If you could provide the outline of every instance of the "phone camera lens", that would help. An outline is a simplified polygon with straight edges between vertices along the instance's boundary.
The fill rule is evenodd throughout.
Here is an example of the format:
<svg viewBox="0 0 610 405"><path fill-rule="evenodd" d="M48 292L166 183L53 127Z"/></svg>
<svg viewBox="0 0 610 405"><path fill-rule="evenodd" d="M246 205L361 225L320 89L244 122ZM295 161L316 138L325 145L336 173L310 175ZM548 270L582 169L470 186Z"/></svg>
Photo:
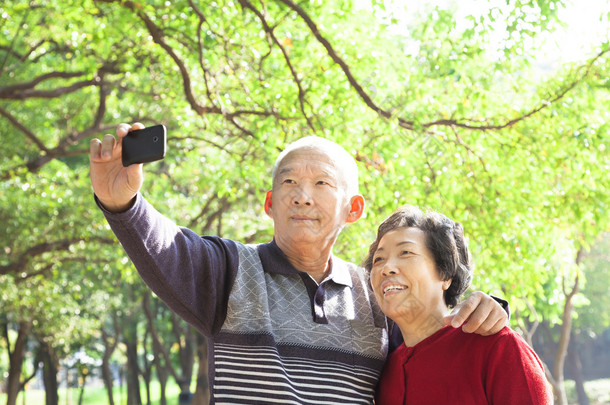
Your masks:
<svg viewBox="0 0 610 405"><path fill-rule="evenodd" d="M158 142L159 138L156 136L154 137L153 138L153 142Z"/></svg>

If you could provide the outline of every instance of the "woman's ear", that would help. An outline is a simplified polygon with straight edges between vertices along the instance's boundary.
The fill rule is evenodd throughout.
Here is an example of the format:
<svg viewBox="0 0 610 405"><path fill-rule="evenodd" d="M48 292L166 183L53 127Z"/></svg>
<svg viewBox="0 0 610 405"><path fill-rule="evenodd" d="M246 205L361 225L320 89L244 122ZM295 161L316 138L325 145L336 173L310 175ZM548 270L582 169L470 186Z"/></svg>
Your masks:
<svg viewBox="0 0 610 405"><path fill-rule="evenodd" d="M365 204L364 199L362 195L356 195L351 198L350 205L350 211L347 218L346 223L352 223L356 221L361 218L364 212Z"/></svg>
<svg viewBox="0 0 610 405"><path fill-rule="evenodd" d="M272 191L268 191L266 194L266 196L264 204L264 209L266 213L269 217L272 217L271 213L272 201Z"/></svg>
<svg viewBox="0 0 610 405"><path fill-rule="evenodd" d="M453 279L447 279L449 280L444 280L442 285L442 289L445 291L451 286L452 280Z"/></svg>

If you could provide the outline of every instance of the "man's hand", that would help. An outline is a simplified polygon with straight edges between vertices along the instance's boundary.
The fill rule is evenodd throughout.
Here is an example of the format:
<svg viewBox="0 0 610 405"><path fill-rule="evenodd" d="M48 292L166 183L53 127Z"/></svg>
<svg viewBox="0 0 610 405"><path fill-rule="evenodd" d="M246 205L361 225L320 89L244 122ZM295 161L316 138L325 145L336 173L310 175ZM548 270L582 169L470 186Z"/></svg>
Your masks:
<svg viewBox="0 0 610 405"><path fill-rule="evenodd" d="M139 191L143 182L143 175L142 164L135 164L128 167L122 167L122 140L129 131L144 128L141 123L136 123L132 126L125 124L120 124L115 131L119 141L111 134L106 134L101 141L96 138L90 141L90 176L94 192L104 207L112 212L118 212L126 210L130 205L133 199Z"/></svg>
<svg viewBox="0 0 610 405"><path fill-rule="evenodd" d="M456 306L452 314L445 317L444 320L445 324L456 328L462 325L462 330L467 333L474 333L485 336L492 335L498 333L502 328L508 324L508 314L498 302L483 292L478 291L473 293L464 301Z"/></svg>

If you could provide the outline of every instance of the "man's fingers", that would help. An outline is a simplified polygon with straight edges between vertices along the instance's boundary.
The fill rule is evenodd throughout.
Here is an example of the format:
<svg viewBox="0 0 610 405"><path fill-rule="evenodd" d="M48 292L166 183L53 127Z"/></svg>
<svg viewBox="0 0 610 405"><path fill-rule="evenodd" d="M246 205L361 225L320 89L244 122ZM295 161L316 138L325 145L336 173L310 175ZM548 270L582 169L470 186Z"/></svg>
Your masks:
<svg viewBox="0 0 610 405"><path fill-rule="evenodd" d="M490 306L481 304L476 309L467 320L466 324L463 325L462 330L467 333L471 333L480 329L478 328L484 327L485 322L487 322L489 317L492 312ZM494 321L488 326L493 326L495 323L495 319Z"/></svg>
<svg viewBox="0 0 610 405"><path fill-rule="evenodd" d="M494 315L491 307L484 305L480 305L473 313L464 325L463 324L462 330L467 333L471 333L484 334L496 324L498 320Z"/></svg>
<svg viewBox="0 0 610 405"><path fill-rule="evenodd" d="M497 333L504 328L507 324L506 319L501 319L494 322L490 320L492 319L490 316L489 321L485 322L474 331L466 330L467 322L462 328L464 332L469 333L473 333L478 334L484 336L488 336L493 335Z"/></svg>
<svg viewBox="0 0 610 405"><path fill-rule="evenodd" d="M467 333L475 333L483 335L488 335L497 333L507 324L508 316L501 305L488 295L476 292L472 294L463 304L459 309L452 321L452 326L457 327L463 323L462 330ZM465 323L461 320L465 318Z"/></svg>
<svg viewBox="0 0 610 405"><path fill-rule="evenodd" d="M117 127L116 130L116 134L118 138L118 139L122 139L123 137L127 135L127 134L131 128L132 127L128 124L124 123L120 123Z"/></svg>
<svg viewBox="0 0 610 405"><path fill-rule="evenodd" d="M118 125L116 130L116 134L119 140L120 140L124 137L130 132L135 130L139 130L145 128L145 127L142 123L138 122L137 122L132 125L126 124L127 123L122 123Z"/></svg>
<svg viewBox="0 0 610 405"><path fill-rule="evenodd" d="M455 328L461 326L464 322L468 321L472 314L478 307L481 301L480 296L476 293L471 294L468 298L457 306L456 307L452 314L453 318L451 321L451 326Z"/></svg>
<svg viewBox="0 0 610 405"><path fill-rule="evenodd" d="M444 326L447 326L452 325L452 320L454 319L454 315L452 314L448 314L450 315L447 315L442 318L442 322Z"/></svg>
<svg viewBox="0 0 610 405"><path fill-rule="evenodd" d="M485 336L492 335L493 335L501 331L504 327L508 325L508 317L506 317L506 319L503 318L497 321L495 325L488 330L488 331L484 333Z"/></svg>
<svg viewBox="0 0 610 405"><path fill-rule="evenodd" d="M95 138L90 141L90 160L93 162L106 162L112 158L112 156L115 144L115 138L110 134L105 134L101 141L99 139Z"/></svg>
<svg viewBox="0 0 610 405"><path fill-rule="evenodd" d="M111 159L112 157L113 152L116 140L115 141L115 137L110 134L106 134L103 138L101 144L101 148L100 157L102 161L107 161Z"/></svg>
<svg viewBox="0 0 610 405"><path fill-rule="evenodd" d="M101 151L101 144L102 144L100 140L96 138L92 138L90 142L90 160L94 162L99 160L100 159Z"/></svg>

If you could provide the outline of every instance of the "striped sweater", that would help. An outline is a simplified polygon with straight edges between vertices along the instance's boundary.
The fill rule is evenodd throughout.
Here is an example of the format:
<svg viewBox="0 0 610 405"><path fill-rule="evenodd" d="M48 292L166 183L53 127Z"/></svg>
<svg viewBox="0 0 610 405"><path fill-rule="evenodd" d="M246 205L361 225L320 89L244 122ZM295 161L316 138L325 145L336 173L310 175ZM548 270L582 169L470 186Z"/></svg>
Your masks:
<svg viewBox="0 0 610 405"><path fill-rule="evenodd" d="M146 283L169 307L208 338L211 404L242 404L265 403L290 404L370 404L388 349L386 321L371 292L363 269L332 256L330 276L318 285L310 276L295 269L274 242L257 245L247 245L216 237L202 237L188 229L179 227L160 214L138 194L133 207L124 213L114 214L104 211L111 227Z"/></svg>

